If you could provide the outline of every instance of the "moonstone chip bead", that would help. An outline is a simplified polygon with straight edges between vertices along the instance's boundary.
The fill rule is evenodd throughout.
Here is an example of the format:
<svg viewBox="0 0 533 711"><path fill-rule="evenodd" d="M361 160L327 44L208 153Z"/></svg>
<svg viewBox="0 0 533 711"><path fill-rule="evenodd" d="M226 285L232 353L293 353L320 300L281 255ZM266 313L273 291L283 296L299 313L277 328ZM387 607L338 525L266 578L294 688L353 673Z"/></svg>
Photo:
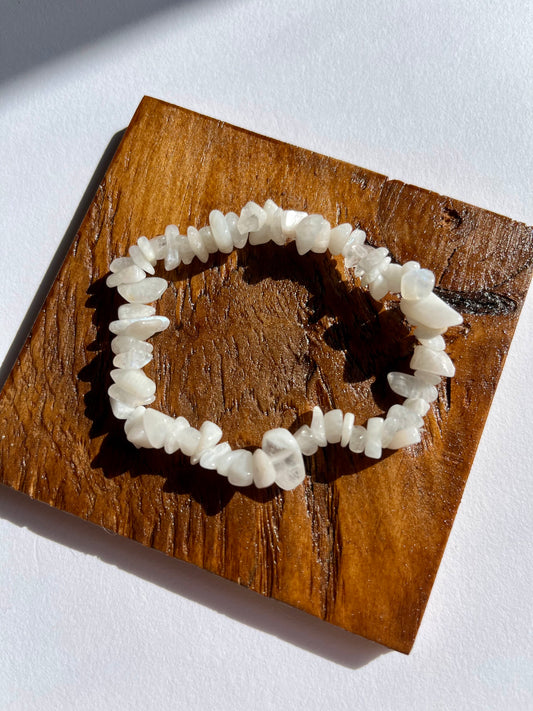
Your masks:
<svg viewBox="0 0 533 711"><path fill-rule="evenodd" d="M400 302L400 308L409 321L433 329L446 329L452 326L461 324L463 320L461 315L434 293L430 293L429 295L419 300L407 300L402 298Z"/></svg>
<svg viewBox="0 0 533 711"><path fill-rule="evenodd" d="M263 208L253 201L248 201L242 209L237 225L238 230L242 234L246 234L252 232L256 232L260 230L266 222L267 218L267 213ZM251 240L250 238L250 243L255 244Z"/></svg>
<svg viewBox="0 0 533 711"><path fill-rule="evenodd" d="M193 260L196 255L192 248L186 235L177 234L176 238L176 242L179 255L182 262L186 265L190 264Z"/></svg>
<svg viewBox="0 0 533 711"><path fill-rule="evenodd" d="M166 271L170 271L178 267L181 261L181 257L178 246L179 230L176 225L170 224L165 229L165 236L164 265Z"/></svg>
<svg viewBox="0 0 533 711"><path fill-rule="evenodd" d="M286 239L295 239L295 231L297 226L304 218L308 216L308 213L302 211L286 210L282 210L281 221L280 219L282 233Z"/></svg>
<svg viewBox="0 0 533 711"><path fill-rule="evenodd" d="M402 277L401 284L401 297L407 300L418 300L426 297L432 292L435 285L435 276L430 270L424 269L416 269L405 272Z"/></svg>
<svg viewBox="0 0 533 711"><path fill-rule="evenodd" d="M341 254L344 247L345 246L352 231L352 226L348 223L344 223L331 229L329 237L329 250L331 254L335 256Z"/></svg>
<svg viewBox="0 0 533 711"><path fill-rule="evenodd" d="M352 268L357 266L359 262L366 254L372 248L365 244L366 234L362 229L356 229L351 234L341 252L345 260L345 267Z"/></svg>
<svg viewBox="0 0 533 711"><path fill-rule="evenodd" d="M396 393L407 398L420 398L432 403L436 399L438 394L436 389L433 385L429 385L422 382L414 376L405 373L395 372L391 372L387 376L390 388Z"/></svg>
<svg viewBox="0 0 533 711"><path fill-rule="evenodd" d="M343 422L342 426L341 437L340 443L342 447L348 446L353 431L355 418L354 414L349 412L344 414Z"/></svg>
<svg viewBox="0 0 533 711"><path fill-rule="evenodd" d="M149 343L127 336L120 335L112 339L111 344L111 349L114 354L118 354L132 350L145 354L152 354L153 350L153 345Z"/></svg>
<svg viewBox="0 0 533 711"><path fill-rule="evenodd" d="M180 450L187 456L190 457L194 454L198 446L201 436L199 430L191 426L185 428L180 432L179 439Z"/></svg>
<svg viewBox="0 0 533 711"><path fill-rule="evenodd" d="M261 448L257 448L253 454L253 482L257 488L265 488L274 484L276 479L276 471L270 458Z"/></svg>
<svg viewBox="0 0 533 711"><path fill-rule="evenodd" d="M431 405L426 401L420 398L407 398L403 403L403 407L411 410L422 417L426 415Z"/></svg>
<svg viewBox="0 0 533 711"><path fill-rule="evenodd" d="M384 422L384 419L380 417L374 417L368 419L366 427L367 433L364 452L366 457L380 459L382 452L382 434Z"/></svg>
<svg viewBox="0 0 533 711"><path fill-rule="evenodd" d="M155 394L156 386L154 382L140 369L113 369L110 374L114 382L122 389L140 398L148 398Z"/></svg>
<svg viewBox="0 0 533 711"><path fill-rule="evenodd" d="M318 446L316 438L311 429L308 425L303 425L293 434L303 455L310 456L315 454L318 449Z"/></svg>
<svg viewBox="0 0 533 711"><path fill-rule="evenodd" d="M403 274L403 270L402 265L398 264L387 264L383 270L383 275L387 280L389 287L390 292L395 293L400 293L401 289L401 282Z"/></svg>
<svg viewBox="0 0 533 711"><path fill-rule="evenodd" d="M327 441L325 429L324 416L323 412L319 406L314 406L313 411L311 425L311 430L317 442L318 446L323 447L327 445Z"/></svg>
<svg viewBox="0 0 533 711"><path fill-rule="evenodd" d="M155 399L155 395L144 397L142 397L136 394L126 390L117 384L115 383L108 388L108 395L126 406L134 408L143 405L150 405Z"/></svg>
<svg viewBox="0 0 533 711"><path fill-rule="evenodd" d="M230 253L234 250L233 242L226 219L221 211L217 210L211 210L209 217L209 223L216 243L219 250L223 253Z"/></svg>
<svg viewBox="0 0 533 711"><path fill-rule="evenodd" d="M150 263L154 267L157 260L155 250L146 236L141 236L137 241L137 245L140 249L144 256Z"/></svg>
<svg viewBox="0 0 533 711"><path fill-rule="evenodd" d="M170 323L167 317L157 315L145 318L125 319L120 319L116 321L112 321L109 326L109 330L113 333L119 335L125 335L139 340L143 340L149 338L155 334L164 330L169 326Z"/></svg>
<svg viewBox="0 0 533 711"><path fill-rule="evenodd" d="M261 230L267 230L270 238L273 242L279 245L284 245L286 241L286 237L282 229L282 219L283 211L272 199L267 199L264 204L263 208L267 214L267 221Z"/></svg>
<svg viewBox="0 0 533 711"><path fill-rule="evenodd" d="M174 420L170 417L157 410L151 408L147 408L144 413L143 418L143 426L147 437L152 447L157 449L162 448L167 437Z"/></svg>
<svg viewBox="0 0 533 711"><path fill-rule="evenodd" d="M220 440L222 436L222 431L220 427L211 421L204 421L200 428L200 439L196 450L191 458L191 464L197 464L200 460L202 455L205 450L213 448Z"/></svg>
<svg viewBox="0 0 533 711"><path fill-rule="evenodd" d="M241 234L238 229L238 222L239 218L237 214L233 212L228 212L225 217L228 228L235 248L242 248L245 246L249 236L248 233ZM210 228L206 228L212 232ZM254 242L258 244L260 242ZM216 249L216 242L215 247Z"/></svg>
<svg viewBox="0 0 533 711"><path fill-rule="evenodd" d="M155 307L143 304L138 304L128 303L126 304L122 304L118 309L118 315L119 319L146 318L155 315L156 312Z"/></svg>
<svg viewBox="0 0 533 711"><path fill-rule="evenodd" d="M133 245L129 247L129 254L135 264L139 267L146 272L150 274L154 274L155 270L151 263L147 260L142 251L138 245Z"/></svg>
<svg viewBox="0 0 533 711"><path fill-rule="evenodd" d="M209 257L209 253L206 247L199 234L199 232L194 226L189 226L187 230L187 238L190 246L195 255L202 263L206 263Z"/></svg>
<svg viewBox="0 0 533 711"><path fill-rule="evenodd" d="M339 443L341 439L343 426L343 412L339 409L334 409L324 414L324 425L326 438L328 443Z"/></svg>
<svg viewBox="0 0 533 711"><path fill-rule="evenodd" d="M304 480L305 476L305 468L302 455L298 443L293 435L287 430L283 428L276 428L266 432L263 436L262 443L262 448L266 455L270 458L276 473L276 484L281 488L285 490L292 490Z"/></svg>
<svg viewBox="0 0 533 711"><path fill-rule="evenodd" d="M395 433L387 445L387 449L399 449L421 441L421 435L419 429L413 426L410 426Z"/></svg>
<svg viewBox="0 0 533 711"><path fill-rule="evenodd" d="M185 430L189 428L189 422L185 417L179 416L169 425L164 444L164 449L167 454L172 454L179 450L181 445L181 435Z"/></svg>
<svg viewBox="0 0 533 711"><path fill-rule="evenodd" d="M253 455L249 450L239 449L232 452L232 456L226 473L229 483L235 486L250 486L253 482Z"/></svg>
<svg viewBox="0 0 533 711"><path fill-rule="evenodd" d="M146 433L144 425L144 418L145 408L141 411L140 412L138 407L126 421L125 426L125 432L128 440L137 448L153 448Z"/></svg>
<svg viewBox="0 0 533 711"><path fill-rule="evenodd" d="M369 290L372 297L373 298L378 301L384 298L384 297L390 290L388 281L383 274L378 274L375 278L369 285Z"/></svg>
<svg viewBox="0 0 533 711"><path fill-rule="evenodd" d="M121 284L141 282L146 276L146 272L135 264L130 265L122 270L112 274L106 279L106 285L109 287L115 287Z"/></svg>
<svg viewBox="0 0 533 711"><path fill-rule="evenodd" d="M127 301L131 303L139 303L146 304L155 301L161 297L168 285L166 280L158 277L150 277L138 283L132 284L122 284L117 287L119 294Z"/></svg>
<svg viewBox="0 0 533 711"><path fill-rule="evenodd" d="M294 230L297 250L300 256L311 250L325 252L329 241L330 225L321 215L313 214L302 219L296 226ZM317 243L319 246L316 250Z"/></svg>
<svg viewBox="0 0 533 711"><path fill-rule="evenodd" d="M218 247L213 235L211 228L208 226L203 226L199 231L199 235L203 242L206 248L210 254L218 252ZM228 213L226 219L228 220L229 215L234 215L236 219L237 215L235 213Z"/></svg>
<svg viewBox="0 0 533 711"><path fill-rule="evenodd" d="M445 350L446 344L444 339L441 334L427 339L419 338L419 343L427 348L437 351L441 351Z"/></svg>
<svg viewBox="0 0 533 711"><path fill-rule="evenodd" d="M113 364L115 368L126 369L138 369L142 368L154 359L152 354L143 354L141 351L131 350L117 354L113 359Z"/></svg>
<svg viewBox="0 0 533 711"><path fill-rule="evenodd" d="M413 374L417 379L426 384L438 386L441 381L441 376L436 374L421 370L415 370Z"/></svg>
<svg viewBox="0 0 533 711"><path fill-rule="evenodd" d="M112 397L109 397L111 408L114 416L118 419L126 419L132 415L134 408L125 404L119 400Z"/></svg>
<svg viewBox="0 0 533 711"><path fill-rule="evenodd" d="M134 263L131 257L118 257L113 260L110 265L110 270L113 274L121 271L126 268L132 266Z"/></svg>
<svg viewBox="0 0 533 711"><path fill-rule="evenodd" d="M410 362L410 367L414 370L420 370L442 376L453 377L455 373L455 366L447 354L443 350L439 351L420 345L415 347L413 355Z"/></svg>
<svg viewBox="0 0 533 711"><path fill-rule="evenodd" d="M367 434L365 427L358 425L353 427L352 433L350 437L349 444L349 448L351 452L358 453L362 453L365 449L366 440Z"/></svg>
<svg viewBox="0 0 533 711"><path fill-rule="evenodd" d="M156 260L164 259L166 250L167 242L166 237L163 233L163 235L158 235L149 240L152 248L155 254Z"/></svg>
<svg viewBox="0 0 533 711"><path fill-rule="evenodd" d="M224 455L232 451L228 442L223 442L202 452L199 462L201 467L210 470L214 470L217 468L218 460Z"/></svg>

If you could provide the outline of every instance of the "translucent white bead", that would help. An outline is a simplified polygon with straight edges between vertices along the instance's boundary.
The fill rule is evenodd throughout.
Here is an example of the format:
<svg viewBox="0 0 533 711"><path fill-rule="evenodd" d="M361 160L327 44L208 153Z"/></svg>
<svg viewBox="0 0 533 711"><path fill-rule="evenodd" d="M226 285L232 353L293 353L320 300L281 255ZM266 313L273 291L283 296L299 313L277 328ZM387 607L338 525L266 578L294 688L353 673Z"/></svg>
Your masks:
<svg viewBox="0 0 533 711"><path fill-rule="evenodd" d="M106 284L110 288L118 286L119 284L132 283L136 283L141 281L146 277L146 273L139 267L135 264L134 264L114 273L107 277Z"/></svg>
<svg viewBox="0 0 533 711"><path fill-rule="evenodd" d="M448 328L462 323L462 316L435 294L432 293L422 299L413 301L402 298L400 302L400 308L408 320L414 319L417 323L432 329Z"/></svg>
<svg viewBox="0 0 533 711"><path fill-rule="evenodd" d="M216 470L219 475L227 477L230 465L235 457L237 452L243 450L233 450L229 449L231 450L220 455L217 460Z"/></svg>
<svg viewBox="0 0 533 711"><path fill-rule="evenodd" d="M187 456L192 456L195 452L198 446L200 439L200 432L195 428L190 426L184 428L179 435L179 445L182 452Z"/></svg>
<svg viewBox="0 0 533 711"><path fill-rule="evenodd" d="M252 464L253 466L253 482L257 488L265 488L274 484L276 477L276 471L270 458L260 447L254 451Z"/></svg>
<svg viewBox="0 0 533 711"><path fill-rule="evenodd" d="M318 445L315 437L311 429L308 425L303 425L293 434L303 454L309 456L315 454L318 449Z"/></svg>
<svg viewBox="0 0 533 711"><path fill-rule="evenodd" d="M147 398L155 394L156 387L155 383L140 369L133 369L129 370L123 369L113 369L110 373L112 379L119 387L128 392L141 398Z"/></svg>
<svg viewBox="0 0 533 711"><path fill-rule="evenodd" d="M189 226L187 230L187 237L189 245L197 258L203 263L207 262L209 255L209 253L205 245L200 237L199 232L195 227Z"/></svg>
<svg viewBox="0 0 533 711"><path fill-rule="evenodd" d="M343 414L340 408L326 412L324 416L324 425L326 438L328 443L339 443L341 439L343 423Z"/></svg>
<svg viewBox="0 0 533 711"><path fill-rule="evenodd" d="M348 223L343 223L331 229L329 237L329 250L332 255L337 255L341 254L343 249L347 242L349 237L352 232L352 226Z"/></svg>
<svg viewBox="0 0 533 711"><path fill-rule="evenodd" d="M130 418L127 419L125 425L126 438L137 448L153 448L147 436L144 426L144 412L140 413L136 409Z"/></svg>
<svg viewBox="0 0 533 711"><path fill-rule="evenodd" d="M313 411L311 425L311 429L318 445L318 446L323 447L327 445L327 440L325 432L324 415L322 411L319 406L314 406Z"/></svg>
<svg viewBox="0 0 533 711"><path fill-rule="evenodd" d="M169 425L164 444L164 449L167 454L173 454L181 447L181 436L182 432L189 428L189 422L185 417L179 416L173 420L173 422Z"/></svg>
<svg viewBox="0 0 533 711"><path fill-rule="evenodd" d="M387 280L381 273L369 284L369 290L372 297L373 298L378 301L384 298L389 291L389 285Z"/></svg>
<svg viewBox="0 0 533 711"><path fill-rule="evenodd" d="M199 234L200 238L204 244L209 254L217 253L218 247L214 238L211 228L208 226L204 226L199 230ZM235 219L237 216L233 213L228 213L228 215L235 215Z"/></svg>
<svg viewBox="0 0 533 711"><path fill-rule="evenodd" d="M228 225L222 212L218 210L211 210L209 217L209 223L216 243L219 250L223 253L231 253L234 247L233 242Z"/></svg>
<svg viewBox="0 0 533 711"><path fill-rule="evenodd" d="M282 230L281 220L282 220L283 211L272 199L267 199L263 207L263 208L267 214L267 220L262 229L268 231L269 237L273 242L279 245L285 245L286 237Z"/></svg>
<svg viewBox="0 0 533 711"><path fill-rule="evenodd" d="M431 294L435 285L435 277L432 271L425 269L420 269L416 270L410 270L403 274L401 282L401 297L408 300L416 300L424 298Z"/></svg>
<svg viewBox="0 0 533 711"><path fill-rule="evenodd" d="M430 407L428 402L420 398L409 398L404 401L403 406L408 409L411 410L422 417L427 414Z"/></svg>
<svg viewBox="0 0 533 711"><path fill-rule="evenodd" d="M228 212L225 217L228 228L235 248L242 248L245 246L248 239L248 233L241 234L238 229L238 222L239 218L237 214L233 212Z"/></svg>
<svg viewBox="0 0 533 711"><path fill-rule="evenodd" d="M142 406L138 406L134 408L134 409L130 417L128 417L124 425L124 430L127 435L131 429L137 422L142 421L146 407Z"/></svg>
<svg viewBox="0 0 533 711"><path fill-rule="evenodd" d="M123 320L138 318L144 318L152 316L156 313L155 307L149 305L141 304L128 303L126 304L122 304L118 309L118 315L119 319L125 319Z"/></svg>
<svg viewBox="0 0 533 711"><path fill-rule="evenodd" d="M227 475L229 483L235 486L250 486L253 482L253 455L249 450L239 449L233 452L229 466L227 470Z"/></svg>
<svg viewBox="0 0 533 711"><path fill-rule="evenodd" d="M348 446L353 430L355 418L354 414L349 412L344 414L341 436L341 440L340 442L342 447Z"/></svg>
<svg viewBox="0 0 533 711"><path fill-rule="evenodd" d="M406 398L421 398L429 402L436 400L438 394L436 388L431 385L426 385L414 376L405 373L397 372L392 372L387 375L389 385L394 392Z"/></svg>
<svg viewBox="0 0 533 711"><path fill-rule="evenodd" d="M200 438L197 449L191 457L191 463L195 464L199 462L204 451L213 447L218 443L222 436L222 431L220 427L211 421L204 421L200 428Z"/></svg>
<svg viewBox="0 0 533 711"><path fill-rule="evenodd" d="M181 257L178 246L179 230L176 225L170 224L165 229L165 236L164 265L166 271L171 271L179 266L181 261Z"/></svg>
<svg viewBox="0 0 533 711"><path fill-rule="evenodd" d="M455 373L455 366L444 350L438 351L419 345L415 347L413 355L410 362L410 368L417 370L421 370L438 375L449 377L453 377Z"/></svg>
<svg viewBox="0 0 533 711"><path fill-rule="evenodd" d="M134 263L131 257L120 257L113 260L110 265L110 270L113 274L121 271L133 265Z"/></svg>
<svg viewBox="0 0 533 711"><path fill-rule="evenodd" d="M157 277L145 278L142 282L134 284L122 284L117 287L119 294L127 301L131 303L141 303L145 304L156 301L163 294L166 289L168 284L164 279Z"/></svg>
<svg viewBox="0 0 533 711"><path fill-rule="evenodd" d="M201 467L210 470L216 470L219 458L232 450L228 442L224 442L218 444L215 446L205 450L201 454L199 462Z"/></svg>
<svg viewBox="0 0 533 711"><path fill-rule="evenodd" d="M144 354L151 354L153 351L153 345L149 343L132 338L128 336L117 336L111 340L111 348L113 353L117 354L129 351L134 350Z"/></svg>
<svg viewBox="0 0 533 711"><path fill-rule="evenodd" d="M129 247L129 254L135 264L139 267L146 272L150 274L154 274L154 268L151 264L146 258L138 245L133 245Z"/></svg>
<svg viewBox="0 0 533 711"><path fill-rule="evenodd" d="M125 335L140 340L144 340L151 337L156 333L163 331L169 326L169 322L168 318L158 315L145 318L121 319L111 322L108 329L113 333L119 335Z"/></svg>
<svg viewBox="0 0 533 711"><path fill-rule="evenodd" d="M399 294L401 290L401 281L403 274L403 270L402 265L398 264L387 264L383 270L383 276L387 279L389 287L389 292Z"/></svg>
<svg viewBox="0 0 533 711"><path fill-rule="evenodd" d="M383 418L379 417L375 417L368 420L366 426L367 433L364 452L366 457L380 459L382 452L382 434L384 422Z"/></svg>
<svg viewBox="0 0 533 711"><path fill-rule="evenodd" d="M388 449L397 449L411 445L420 442L421 436L419 429L413 426L410 426L395 433L390 440L387 446Z"/></svg>
<svg viewBox="0 0 533 711"><path fill-rule="evenodd" d="M349 448L351 452L357 453L361 453L365 450L365 446L367 433L365 428L359 425L353 427L352 433L350 437L349 444Z"/></svg>
<svg viewBox="0 0 533 711"><path fill-rule="evenodd" d="M420 265L417 261L411 260L409 261L408 261L402 265L402 276L408 272L411 271L420 269Z"/></svg>
<svg viewBox="0 0 533 711"><path fill-rule="evenodd" d="M151 404L155 399L155 395L145 397L141 397L133 393L127 391L118 385L114 384L108 388L108 393L111 398L119 402L128 407L135 408L139 406Z"/></svg>
<svg viewBox="0 0 533 711"><path fill-rule="evenodd" d="M281 216L280 221L282 233L286 239L293 239L295 236L295 230L297 225L306 217L308 213L301 211L287 210L283 210Z"/></svg>
<svg viewBox="0 0 533 711"><path fill-rule="evenodd" d="M238 229L241 234L245 234L259 231L265 223L267 219L267 213L263 208L253 201L248 201L241 211L237 226ZM250 243L255 244L252 241L250 235Z"/></svg>
<svg viewBox="0 0 533 711"><path fill-rule="evenodd" d="M173 419L157 410L151 408L147 408L144 413L143 418L143 424L146 435L152 447L157 448L162 448L170 430L170 427L173 423Z"/></svg>
<svg viewBox="0 0 533 711"><path fill-rule="evenodd" d="M152 354L144 354L138 351L130 350L117 354L113 359L113 364L115 368L126 369L138 369L142 368L154 359Z"/></svg>
<svg viewBox="0 0 533 711"><path fill-rule="evenodd" d="M270 458L276 473L276 482L279 487L285 490L292 490L304 480L305 476L305 468L302 455L298 443L293 435L287 430L283 428L276 428L266 432L263 436L262 443L262 448L266 455Z"/></svg>
<svg viewBox="0 0 533 711"><path fill-rule="evenodd" d="M296 226L294 232L298 254L303 255L312 249L317 241L322 241L325 234L329 237L330 227L329 223L320 215L316 214L305 216ZM323 252L328 247L326 243Z"/></svg>
<svg viewBox="0 0 533 711"><path fill-rule="evenodd" d="M414 336L420 341L434 338L444 333L448 329L445 327L438 329L432 329L422 325L418 325L411 320L411 324L417 326L414 330Z"/></svg>
<svg viewBox="0 0 533 711"><path fill-rule="evenodd" d="M118 419L127 419L133 412L134 408L130 406L126 405L122 402L112 397L109 397L111 408L114 416Z"/></svg>
<svg viewBox="0 0 533 711"><path fill-rule="evenodd" d="M329 245L331 227L329 222L320 216L321 221L319 227L317 227L315 238L311 248L314 253L325 253ZM301 228L303 221L297 228L297 230Z"/></svg>
<svg viewBox="0 0 533 711"><path fill-rule="evenodd" d="M444 351L446 346L444 338L440 335L427 339L422 338L418 339L420 344L427 348L437 351Z"/></svg>
<svg viewBox="0 0 533 711"><path fill-rule="evenodd" d="M154 266L157 260L154 248L146 236L142 236L137 240L137 244L146 259Z"/></svg>
<svg viewBox="0 0 533 711"><path fill-rule="evenodd" d="M186 235L178 234L175 238L179 255L181 260L185 265L189 265L193 260L196 255L192 248Z"/></svg>
<svg viewBox="0 0 533 711"><path fill-rule="evenodd" d="M342 254L345 260L345 266L348 268L352 268L357 267L361 259L365 257L367 253L374 249L365 243L366 237L366 233L360 229L356 229L351 234L342 250Z"/></svg>
<svg viewBox="0 0 533 711"><path fill-rule="evenodd" d="M359 266L363 271L369 283L375 280L376 278L390 262L387 249L383 247L377 248L370 248L365 255L359 262Z"/></svg>
<svg viewBox="0 0 533 711"><path fill-rule="evenodd" d="M412 425L418 427L423 427L423 421L422 417L411 409L399 404L395 404L389 408L386 418L385 423L388 421L393 421L397 423L396 431Z"/></svg>
<svg viewBox="0 0 533 711"><path fill-rule="evenodd" d="M433 385L439 385L441 381L441 376L439 375L420 370L415 370L413 374L418 379L422 382L426 384Z"/></svg>
<svg viewBox="0 0 533 711"><path fill-rule="evenodd" d="M166 237L163 233L163 235L159 235L150 239L150 244L154 252L156 260L164 259L166 248Z"/></svg>

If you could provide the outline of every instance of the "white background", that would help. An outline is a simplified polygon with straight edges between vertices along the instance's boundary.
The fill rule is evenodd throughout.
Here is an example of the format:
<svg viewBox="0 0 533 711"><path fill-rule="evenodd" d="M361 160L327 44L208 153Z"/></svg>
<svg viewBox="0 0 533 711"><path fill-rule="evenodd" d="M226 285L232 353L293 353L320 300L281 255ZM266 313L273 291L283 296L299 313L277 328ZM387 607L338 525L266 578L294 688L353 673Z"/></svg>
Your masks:
<svg viewBox="0 0 533 711"><path fill-rule="evenodd" d="M532 72L533 10L530 2L300 0L146 1L3 0L0 4L0 243L0 358L10 364L102 174L98 166L113 135L126 126L144 93L224 120L533 223L533 81ZM409 657L387 650L189 566L167 558L0 487L0 708L5 709L338 709L533 709L531 440L533 375L530 354L533 308L531 295L525 306L455 524L413 652Z"/></svg>

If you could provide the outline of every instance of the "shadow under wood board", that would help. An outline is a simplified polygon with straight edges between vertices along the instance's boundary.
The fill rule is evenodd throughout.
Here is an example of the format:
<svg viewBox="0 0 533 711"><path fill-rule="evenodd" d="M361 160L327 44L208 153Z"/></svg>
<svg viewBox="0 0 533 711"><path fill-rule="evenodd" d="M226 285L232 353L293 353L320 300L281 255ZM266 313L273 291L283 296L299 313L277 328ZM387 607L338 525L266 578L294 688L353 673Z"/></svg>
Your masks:
<svg viewBox="0 0 533 711"><path fill-rule="evenodd" d="M144 98L130 124L0 397L0 481L37 499L294 606L341 627L404 653L411 649L458 506L531 275L533 252L532 229L509 219L310 151L272 140L152 98ZM270 197L283 206L322 214L333 224L347 221L366 229L370 243L387 247L395 261L417 260L435 272L438 292L464 314L464 324L449 331L448 350L457 367L456 378L443 382L427 417L421 444L374 461L332 445L306 460L307 480L294 491L235 489L222 477L157 450L137 450L126 441L121 423L112 418L106 395L112 366L108 325L122 299L104 285L111 259L125 254L141 234L156 236L169 224L204 226L212 208L237 212L250 198L260 203ZM156 407L169 414L182 414L195 426L208 418L220 424L231 446L260 446L263 432L279 425L293 430L308 421L312 405L355 412L360 424L398 401L386 384L387 371L407 369L413 340L394 299L375 303L337 259L321 253L298 257L293 245L283 248L268 244L178 267L157 309L171 318L171 327L153 339L155 358L144 371L158 383Z"/></svg>

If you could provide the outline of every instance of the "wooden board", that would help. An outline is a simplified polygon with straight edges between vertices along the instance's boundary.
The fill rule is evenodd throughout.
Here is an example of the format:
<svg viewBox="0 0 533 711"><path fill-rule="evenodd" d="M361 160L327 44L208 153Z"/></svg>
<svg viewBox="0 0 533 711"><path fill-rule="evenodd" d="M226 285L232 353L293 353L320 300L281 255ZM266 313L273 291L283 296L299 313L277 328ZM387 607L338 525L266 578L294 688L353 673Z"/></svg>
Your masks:
<svg viewBox="0 0 533 711"><path fill-rule="evenodd" d="M0 481L40 500L297 607L330 622L406 653L411 649L455 515L531 275L533 244L531 228L500 216L322 155L284 144L147 97L138 108L0 397ZM109 325L121 300L104 285L109 264L142 234L154 237L168 224L204 226L211 209L237 210L251 198L261 203L269 196L283 206L324 214L332 223L347 221L363 226L373 244L387 246L397 262L416 259L435 272L440 293L464 313L464 324L450 332L449 351L457 366L457 377L441 385L420 445L374 462L333 445L307 460L309 478L293 492L232 488L225 479L187 463L181 456L134 449L125 439L121 424L112 418L106 397L111 366ZM385 383L388 370L407 369L412 340L394 299L382 306L365 294L339 261L322 254L297 258L293 245L283 249L270 244L215 257L207 264L179 268L158 309L171 318L171 328L155 339L155 360L145 371L159 382L156 406L170 414L183 414L195 425L209 418L219 423L232 446L259 446L263 432L278 425L294 429L308 420L312 405L353 411L360 423L397 401Z"/></svg>

